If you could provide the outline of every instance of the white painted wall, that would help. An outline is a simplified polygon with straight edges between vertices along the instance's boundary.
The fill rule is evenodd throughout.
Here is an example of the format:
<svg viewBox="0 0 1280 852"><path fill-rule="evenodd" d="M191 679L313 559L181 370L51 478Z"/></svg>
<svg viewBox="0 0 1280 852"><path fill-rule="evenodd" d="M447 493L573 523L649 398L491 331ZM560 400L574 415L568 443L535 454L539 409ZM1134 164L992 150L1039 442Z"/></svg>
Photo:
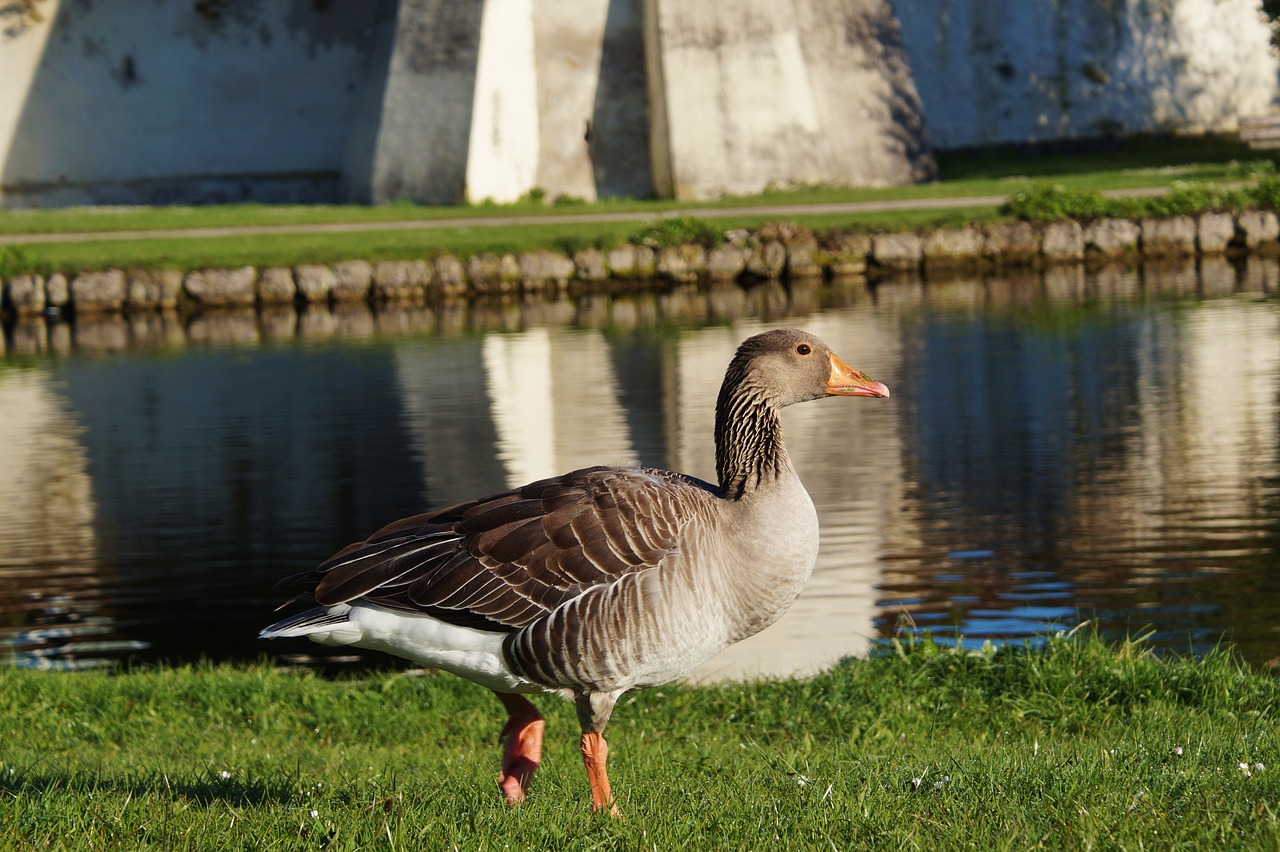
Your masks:
<svg viewBox="0 0 1280 852"><path fill-rule="evenodd" d="M538 84L535 66L532 0L486 0L481 21L478 58L466 173L467 199L473 203L489 199L501 203L515 202L535 185L539 150Z"/></svg>

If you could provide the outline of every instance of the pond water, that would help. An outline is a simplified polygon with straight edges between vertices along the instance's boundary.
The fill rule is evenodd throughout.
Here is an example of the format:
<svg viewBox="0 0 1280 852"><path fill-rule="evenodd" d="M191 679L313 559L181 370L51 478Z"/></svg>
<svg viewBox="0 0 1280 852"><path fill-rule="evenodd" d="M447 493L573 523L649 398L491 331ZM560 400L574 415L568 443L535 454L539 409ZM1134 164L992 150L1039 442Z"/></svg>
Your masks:
<svg viewBox="0 0 1280 852"><path fill-rule="evenodd" d="M1031 639L1093 619L1108 635L1146 635L1158 647L1199 653L1226 639L1259 666L1280 657L1280 317L1275 260L1140 269L1061 269L1003 278L698 289L427 309L129 318L9 325L0 370L0 639L15 664L72 668L119 660L281 660L376 664L377 654L335 654L305 641L263 643L254 638L282 598L271 585L398 517L588 464L636 462L713 478L712 409L724 368L739 340L761 329L792 324L819 334L850 363L891 386L890 400L831 399L793 407L783 414L789 449L818 509L823 534L817 569L803 596L781 622L704 666L699 678L814 671L894 636L925 630L969 643Z"/></svg>

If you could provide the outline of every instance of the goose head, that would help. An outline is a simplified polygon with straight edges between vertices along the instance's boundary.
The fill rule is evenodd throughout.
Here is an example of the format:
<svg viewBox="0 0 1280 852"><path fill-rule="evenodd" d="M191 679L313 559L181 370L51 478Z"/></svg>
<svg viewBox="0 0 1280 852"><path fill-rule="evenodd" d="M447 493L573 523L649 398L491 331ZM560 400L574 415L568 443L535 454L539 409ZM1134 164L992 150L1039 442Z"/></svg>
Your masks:
<svg viewBox="0 0 1280 852"><path fill-rule="evenodd" d="M797 329L778 329L756 335L743 342L726 372L725 390L732 386L751 391L779 408L796 403L832 396L890 397L887 386L866 376L840 359L828 345L816 336Z"/></svg>

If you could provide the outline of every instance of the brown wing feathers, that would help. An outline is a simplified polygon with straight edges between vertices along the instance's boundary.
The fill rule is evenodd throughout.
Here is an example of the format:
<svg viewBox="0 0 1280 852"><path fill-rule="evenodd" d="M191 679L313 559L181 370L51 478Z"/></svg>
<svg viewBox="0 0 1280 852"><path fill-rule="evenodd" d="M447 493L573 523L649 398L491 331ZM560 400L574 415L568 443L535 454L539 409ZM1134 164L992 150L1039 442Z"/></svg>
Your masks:
<svg viewBox="0 0 1280 852"><path fill-rule="evenodd" d="M347 547L313 571L290 577L280 584L314 592L318 604L329 605L361 599L397 610L427 613L452 623L497 630L519 629L588 589L659 563L674 548L677 531L673 491L707 492L706 484L642 470L591 468L436 512L401 520L378 531L366 541Z"/></svg>

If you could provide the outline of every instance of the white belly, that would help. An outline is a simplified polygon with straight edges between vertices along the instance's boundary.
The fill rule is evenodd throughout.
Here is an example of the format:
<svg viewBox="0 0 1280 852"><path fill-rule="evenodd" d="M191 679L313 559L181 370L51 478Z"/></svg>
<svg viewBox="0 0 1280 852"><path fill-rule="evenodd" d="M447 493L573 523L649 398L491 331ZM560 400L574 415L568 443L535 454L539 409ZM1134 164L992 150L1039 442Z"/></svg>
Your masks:
<svg viewBox="0 0 1280 852"><path fill-rule="evenodd" d="M325 645L346 645L384 652L430 667L447 671L498 692L543 692L542 688L519 677L510 670L502 654L503 634L452 625L427 615L401 613L358 602L346 612L347 622L330 630L309 634L312 640Z"/></svg>

